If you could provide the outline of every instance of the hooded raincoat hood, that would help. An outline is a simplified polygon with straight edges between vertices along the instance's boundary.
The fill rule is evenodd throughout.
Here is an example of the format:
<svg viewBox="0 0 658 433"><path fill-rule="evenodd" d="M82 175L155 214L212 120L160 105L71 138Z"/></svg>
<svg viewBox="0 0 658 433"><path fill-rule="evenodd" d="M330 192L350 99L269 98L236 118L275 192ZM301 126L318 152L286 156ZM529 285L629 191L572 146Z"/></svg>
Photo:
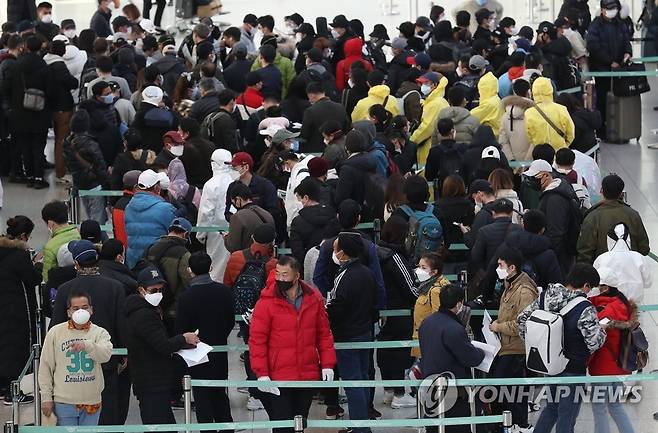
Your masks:
<svg viewBox="0 0 658 433"><path fill-rule="evenodd" d="M480 80L478 84L478 89L480 96L479 106L470 111L483 125L489 125L493 130L496 137L498 137L501 123L501 118L504 113L504 109L498 94L498 81L492 73L488 71Z"/></svg>
<svg viewBox="0 0 658 433"><path fill-rule="evenodd" d="M437 85L424 101L423 108L423 114L421 119L421 123L412 136L411 140L419 145L417 153L417 159L419 163L424 164L427 159L431 145L430 141L440 112L445 108L450 107L444 97L445 93L445 89L448 84L448 78L442 77Z"/></svg>
<svg viewBox="0 0 658 433"><path fill-rule="evenodd" d="M351 120L354 122L361 120L369 120L369 108L374 105L379 104L383 104L385 99L387 98L385 108L395 116L400 114L398 106L397 98L390 94L390 88L386 85L382 85L373 86L373 87L369 89L367 97L360 100L355 107L351 116Z"/></svg>

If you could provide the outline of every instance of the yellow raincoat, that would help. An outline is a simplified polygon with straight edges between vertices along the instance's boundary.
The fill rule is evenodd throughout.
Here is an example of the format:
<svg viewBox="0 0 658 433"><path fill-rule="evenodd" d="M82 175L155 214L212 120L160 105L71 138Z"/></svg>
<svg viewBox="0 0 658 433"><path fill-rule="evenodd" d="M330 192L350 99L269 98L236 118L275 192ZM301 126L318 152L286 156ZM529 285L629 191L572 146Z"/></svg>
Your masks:
<svg viewBox="0 0 658 433"><path fill-rule="evenodd" d="M501 125L501 119L505 112L502 102L498 95L498 81L492 73L488 72L478 81L478 90L480 97L479 102L479 106L471 110L471 114L479 120L482 125L487 125L491 127L497 139L498 138Z"/></svg>
<svg viewBox="0 0 658 433"><path fill-rule="evenodd" d="M421 123L412 135L410 139L418 145L417 158L419 164L425 164L431 145L431 138L435 128L440 111L450 106L444 97L446 88L448 81L446 77L442 77L438 84L424 101Z"/></svg>
<svg viewBox="0 0 658 433"><path fill-rule="evenodd" d="M369 120L369 110L371 106L378 104L383 104L388 95L388 99L385 108L395 116L400 114L398 106L397 100L394 96L390 95L390 88L385 85L378 85L371 88L370 89L366 98L360 100L355 107L351 116L352 122L363 120Z"/></svg>
<svg viewBox="0 0 658 433"><path fill-rule="evenodd" d="M550 144L556 151L569 146L575 137L575 127L566 107L553 101L553 88L549 79L542 77L535 79L532 88L532 93L534 101L546 115L566 136L566 140L545 120L534 106L525 111L525 126L528 138L531 145L536 145L546 143Z"/></svg>

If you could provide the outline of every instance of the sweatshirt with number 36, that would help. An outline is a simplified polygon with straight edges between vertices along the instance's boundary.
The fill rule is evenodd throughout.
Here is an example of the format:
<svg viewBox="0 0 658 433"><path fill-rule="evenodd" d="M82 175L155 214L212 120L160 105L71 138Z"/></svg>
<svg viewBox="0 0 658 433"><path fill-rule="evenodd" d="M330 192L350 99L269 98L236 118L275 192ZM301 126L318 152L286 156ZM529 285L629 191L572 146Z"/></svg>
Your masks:
<svg viewBox="0 0 658 433"><path fill-rule="evenodd" d="M113 346L108 332L103 328L92 324L86 329L75 329L70 322L65 322L54 326L49 330L45 338L38 375L42 402L54 401L60 403L93 405L101 402L101 393L104 387L104 381L101 365L110 359ZM71 350L71 346L78 341L85 341L85 349L77 353Z"/></svg>

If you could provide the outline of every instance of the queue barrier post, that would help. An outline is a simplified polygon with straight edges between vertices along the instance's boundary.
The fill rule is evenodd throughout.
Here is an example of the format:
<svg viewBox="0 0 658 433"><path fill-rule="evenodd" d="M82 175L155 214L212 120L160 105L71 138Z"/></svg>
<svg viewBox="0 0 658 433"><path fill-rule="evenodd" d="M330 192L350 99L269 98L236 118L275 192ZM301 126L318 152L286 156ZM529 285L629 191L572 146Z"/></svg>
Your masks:
<svg viewBox="0 0 658 433"><path fill-rule="evenodd" d="M294 432L297 433L303 433L305 429L305 425L303 416L301 415L295 415L294 418Z"/></svg>
<svg viewBox="0 0 658 433"><path fill-rule="evenodd" d="M12 418L13 424L17 431L17 426L20 425L20 413L19 402L21 389L20 382L21 381L15 380L11 382L12 409Z"/></svg>
<svg viewBox="0 0 658 433"><path fill-rule="evenodd" d="M39 389L38 378L38 374L40 362L40 356L41 348L40 344L35 344L32 346L33 354L33 370L34 402L34 426L41 426L41 399Z"/></svg>
<svg viewBox="0 0 658 433"><path fill-rule="evenodd" d="M420 398L420 394L419 390L416 390L416 415L417 419L421 419L423 416L423 408L422 403ZM417 428L417 433L422 433L424 429L424 428L420 426L418 427Z"/></svg>
<svg viewBox="0 0 658 433"><path fill-rule="evenodd" d="M444 396L447 391L448 384L447 377L442 376L437 379L437 384L439 388L438 396ZM438 418L444 418L445 406L445 398L440 398L438 408ZM445 424L440 424L438 427L438 433L445 433Z"/></svg>
<svg viewBox="0 0 658 433"><path fill-rule="evenodd" d="M503 433L509 433L511 432L512 424L512 415L511 411L507 410L504 410L502 416L503 414Z"/></svg>
<svg viewBox="0 0 658 433"><path fill-rule="evenodd" d="M189 375L183 375L183 384L184 406L184 421L186 425L192 424L192 404L191 399L192 395L191 376ZM190 429L186 429L186 433L190 433Z"/></svg>
<svg viewBox="0 0 658 433"><path fill-rule="evenodd" d="M14 433L15 427L15 426L12 420L9 420L5 422L4 427L4 433Z"/></svg>
<svg viewBox="0 0 658 433"><path fill-rule="evenodd" d="M36 336L36 340L38 345L41 345L43 336L42 335L42 325L43 327L42 320L43 320L42 309L41 307L37 307L35 314Z"/></svg>

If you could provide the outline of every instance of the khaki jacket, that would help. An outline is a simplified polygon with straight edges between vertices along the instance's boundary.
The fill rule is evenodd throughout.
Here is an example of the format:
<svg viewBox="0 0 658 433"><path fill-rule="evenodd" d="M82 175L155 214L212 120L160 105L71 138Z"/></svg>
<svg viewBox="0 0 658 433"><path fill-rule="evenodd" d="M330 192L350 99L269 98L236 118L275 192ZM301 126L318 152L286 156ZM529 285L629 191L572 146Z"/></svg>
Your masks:
<svg viewBox="0 0 658 433"><path fill-rule="evenodd" d="M499 334L501 342L501 349L497 355L525 354L525 346L524 342L519 335L517 320L519 314L538 297L538 291L535 283L526 273L522 272L510 282L506 281L504 290L501 297L498 317L497 322L502 325Z"/></svg>

